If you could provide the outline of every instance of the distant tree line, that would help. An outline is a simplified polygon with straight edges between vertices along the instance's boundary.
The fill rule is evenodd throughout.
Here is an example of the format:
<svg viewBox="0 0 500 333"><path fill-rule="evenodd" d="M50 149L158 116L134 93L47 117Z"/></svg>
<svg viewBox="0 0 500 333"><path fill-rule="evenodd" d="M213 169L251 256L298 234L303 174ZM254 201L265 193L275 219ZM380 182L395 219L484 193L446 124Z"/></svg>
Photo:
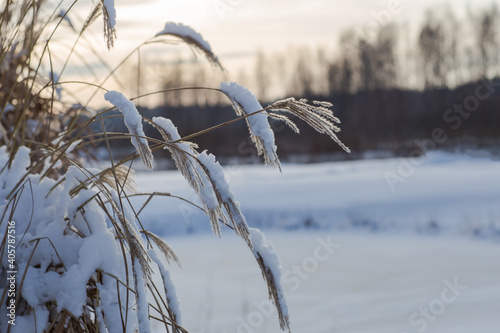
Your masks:
<svg viewBox="0 0 500 333"><path fill-rule="evenodd" d="M428 149L462 146L475 147L496 146L500 140L500 78L500 10L493 4L484 10L469 10L466 17L458 19L450 7L445 6L426 13L422 24L413 31L405 25L385 24L369 36L350 29L341 34L334 56L323 48L292 48L283 53L267 54L262 51L257 52L253 75L242 70L235 79L244 85L250 86L265 107L265 102L288 96L331 101L334 105L334 111L342 121L340 137L354 152L355 157L369 150L386 150L402 156ZM165 92L162 107L143 109L144 114L167 116L180 126L181 135L190 134L208 126L215 125L234 118L234 113L221 95L211 91L193 90ZM236 156L252 159L255 153L247 139L245 123L230 124L227 129L206 134L194 140L203 148L207 148L219 156ZM224 73L215 73L200 65L179 60L162 69L161 89L185 86L215 86L215 82L228 79ZM300 129L306 134L297 138L288 128L276 127L279 152L283 157L308 153L317 154L337 152L339 148L326 138L311 132L305 127ZM223 143L229 140L234 143L228 145Z"/></svg>

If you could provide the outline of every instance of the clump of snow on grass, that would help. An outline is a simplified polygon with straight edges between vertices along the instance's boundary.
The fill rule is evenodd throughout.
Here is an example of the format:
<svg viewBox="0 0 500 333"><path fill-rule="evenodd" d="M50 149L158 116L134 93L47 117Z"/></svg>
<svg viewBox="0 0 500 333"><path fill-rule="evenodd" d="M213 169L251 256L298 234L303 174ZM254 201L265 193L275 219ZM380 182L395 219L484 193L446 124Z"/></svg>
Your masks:
<svg viewBox="0 0 500 333"><path fill-rule="evenodd" d="M172 146L172 142L180 139L177 129L170 120L156 116L153 121L167 143L165 148L170 150L177 167L194 188L205 207L215 204L214 210L206 210L211 219L214 230L220 234L219 218L226 224L229 220L233 225L234 231L244 239L254 255L257 261L268 286L269 296L277 307L281 328L289 330L289 321L288 310L280 280L281 276L280 261L272 245L258 229L249 229L246 220L241 211L239 203L235 198L230 188L223 169L214 156L206 151L199 153L190 145L186 142L177 142L173 145L184 144L177 146L185 155L179 152ZM161 270L161 262L157 262ZM267 119L264 119L268 127ZM210 199L215 201L206 202ZM207 193L210 198L206 198Z"/></svg>
<svg viewBox="0 0 500 333"><path fill-rule="evenodd" d="M197 153L189 143L185 142L175 142L174 144L177 148L167 145L164 149L169 149L177 167L188 181L195 191L210 217L214 231L218 234L220 233L220 227L218 219L220 215L220 209L218 201L210 180L207 175L201 167L197 160ZM177 141L181 138L175 125L168 119L161 117L154 117L152 120L163 133L165 141Z"/></svg>
<svg viewBox="0 0 500 333"><path fill-rule="evenodd" d="M208 42L203 39L202 35L189 26L185 25L181 23L171 22L167 22L164 27L165 28L154 36L169 35L183 37L187 37L191 38L202 46L206 50L212 51L210 46Z"/></svg>
<svg viewBox="0 0 500 333"><path fill-rule="evenodd" d="M0 176L0 182L2 185L1 189L13 188L23 177L30 163L30 151L28 147L21 146L18 150L10 168L3 171L2 176ZM0 148L0 154L7 154L7 148L8 147L4 146ZM3 168L8 161L9 160L1 161L0 168Z"/></svg>
<svg viewBox="0 0 500 333"><path fill-rule="evenodd" d="M237 114L242 115L252 115L246 118L247 123L249 128L252 140L255 144L259 155L264 155L266 164L277 166L281 166L277 154L277 149L275 142L274 133L271 128L268 121L268 117L264 111L260 112L263 108L254 95L246 88L235 82L222 82L219 89L226 94L233 102Z"/></svg>
<svg viewBox="0 0 500 333"><path fill-rule="evenodd" d="M188 142L176 142L175 145L184 153L176 154L178 152L166 145L165 149L170 149L175 162L178 168L188 180L198 194L200 199L205 206L210 209L214 209L218 206L217 199L212 189L210 181L206 176L196 159L198 154ZM171 141L177 141L181 139L176 126L172 122L171 120L161 117L153 117L152 121L170 136ZM194 181L198 178L202 183Z"/></svg>
<svg viewBox="0 0 500 333"><path fill-rule="evenodd" d="M165 131L171 136L172 141L177 141L181 139L176 126L173 124L171 120L163 117L153 117L152 120L153 122ZM176 143L180 146L182 146L181 143ZM187 145L187 142L183 144Z"/></svg>
<svg viewBox="0 0 500 333"><path fill-rule="evenodd" d="M272 244L259 229L250 228L250 236L253 246L253 253L260 265L265 279L268 285L270 296L277 307L280 319L280 324L283 329L287 328L289 331L289 320L288 307L285 298L281 280L282 273L280 260Z"/></svg>
<svg viewBox="0 0 500 333"><path fill-rule="evenodd" d="M202 36L202 35L189 26L185 25L181 23L171 22L166 22L164 29L156 34L155 37L166 35L174 36L179 38L189 45L195 47L205 54L205 55L212 65L219 67L222 71L224 69L217 57L212 50L209 44Z"/></svg>
<svg viewBox="0 0 500 333"><path fill-rule="evenodd" d="M209 154L206 150L196 156L201 164L205 167L209 174L214 186L220 194L223 201L227 201L229 199L234 199L234 196L230 188L223 169L213 154Z"/></svg>
<svg viewBox="0 0 500 333"><path fill-rule="evenodd" d="M144 277L140 260L136 258L133 264L135 286L136 292L137 312L139 327L139 333L150 333L151 331L149 317L149 304L147 300L146 283Z"/></svg>
<svg viewBox="0 0 500 333"><path fill-rule="evenodd" d="M197 155L198 160L204 167L212 182L213 187L225 208L230 220L233 224L236 233L243 237L250 247L252 247L249 237L249 232L247 223L245 217L241 211L240 204L236 199L230 188L229 183L226 177L223 169L213 154L208 154L207 151L204 151Z"/></svg>
<svg viewBox="0 0 500 333"><path fill-rule="evenodd" d="M142 118L133 103L121 93L117 91L108 91L104 96L106 100L118 108L124 117L124 121L131 135L131 141L148 169L152 169L153 156L150 149L143 130L142 122Z"/></svg>
<svg viewBox="0 0 500 333"><path fill-rule="evenodd" d="M109 23L111 28L114 29L116 24L116 13L114 0L103 0L103 4L107 12Z"/></svg>
<svg viewBox="0 0 500 333"><path fill-rule="evenodd" d="M7 225L7 219L15 222L16 238L16 267L18 274L18 288L22 276L24 281L18 294L26 303L31 312L18 308L16 329L20 327L22 332L41 331L46 328L49 320L48 312L66 310L78 317L82 315L87 301L88 285L89 280L95 279L97 270L104 272L101 283L96 283L100 296L100 310L110 332L122 332L120 314L123 310L117 299L126 299L127 288L121 288L117 292L117 280L126 281L127 277L123 263L123 254L114 228L109 225L101 207L92 199L97 193L97 189L83 189L76 194L71 191L89 177L76 167L70 167L65 175L61 175L62 182L46 177L42 179L41 174L27 174L27 169L30 165L30 150L25 147L20 147L9 168L9 155L5 146L0 148L0 210L6 213L0 224ZM6 256L2 256L1 271L7 271L9 266ZM137 316L131 315L127 324L134 326L137 322ZM0 320L0 331L7 331L7 321ZM0 307L0 318L6 318L6 307ZM1 285L0 294L5 293L5 285ZM36 322L31 319L36 313Z"/></svg>
<svg viewBox="0 0 500 333"><path fill-rule="evenodd" d="M180 325L182 320L181 315L180 306L180 302L177 296L176 289L174 284L171 278L171 275L169 271L162 262L154 250L147 251L151 259L157 264L161 274L163 280L166 296L168 303L170 309L175 318L173 318L176 322L176 323Z"/></svg>

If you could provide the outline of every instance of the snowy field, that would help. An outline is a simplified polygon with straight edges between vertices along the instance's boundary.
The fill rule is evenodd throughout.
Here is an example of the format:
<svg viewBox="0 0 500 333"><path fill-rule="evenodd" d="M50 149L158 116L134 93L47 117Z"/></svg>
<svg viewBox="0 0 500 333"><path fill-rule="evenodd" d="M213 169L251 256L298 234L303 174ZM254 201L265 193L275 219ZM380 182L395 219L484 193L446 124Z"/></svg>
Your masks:
<svg viewBox="0 0 500 333"><path fill-rule="evenodd" d="M304 165L283 165L282 175L277 169L263 166L226 166L227 175L232 189L240 203L250 226L267 229L294 230L307 228L383 232L393 231L414 234L442 234L471 236L487 238L500 238L500 161L485 157L475 157L434 152L419 160L396 159L368 160ZM159 197L152 200L139 216L148 228L161 235L181 234L211 230L208 218L198 209L176 198ZM139 191L152 192L157 191L170 193L197 202L196 196L177 171L138 173ZM135 197L134 202L138 208L145 199Z"/></svg>
<svg viewBox="0 0 500 333"><path fill-rule="evenodd" d="M283 282L290 310L292 332L328 333L335 332L406 333L436 332L443 333L500 332L500 284L500 241L500 161L487 157L431 153L421 160L390 159L329 163L310 165L283 165L283 175L278 170L257 166L236 166L226 168L231 186L247 217L250 226L263 228L282 258ZM162 235L180 257L183 268L171 268L181 303L184 326L192 332L244 333L280 331L276 314L267 299L267 289L255 261L243 242L226 231L221 239L209 234L209 221L204 215L184 202L174 198L162 197L152 200L140 215L145 226ZM161 191L185 197L190 200L196 198L176 171L137 174L140 191ZM133 198L138 208L144 199Z"/></svg>
<svg viewBox="0 0 500 333"><path fill-rule="evenodd" d="M500 270L498 264L500 246L485 241L416 236L364 235L341 232L302 232L267 233L281 257L284 275L283 283L290 311L292 332L325 333L415 333L419 332L438 333L498 333L500 329ZM221 240L208 234L167 238L183 264L182 268L171 270L181 304L183 323L190 332L223 333L280 332L276 312L267 299L267 288L253 257L241 240L226 236ZM330 243L329 251L323 247L323 242Z"/></svg>

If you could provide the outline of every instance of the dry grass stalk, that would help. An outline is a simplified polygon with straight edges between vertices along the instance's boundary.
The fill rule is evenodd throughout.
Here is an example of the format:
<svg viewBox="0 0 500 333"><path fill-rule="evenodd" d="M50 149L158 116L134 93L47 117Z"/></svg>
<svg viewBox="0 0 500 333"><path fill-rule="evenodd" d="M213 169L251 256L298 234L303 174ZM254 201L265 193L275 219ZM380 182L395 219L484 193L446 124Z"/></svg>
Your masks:
<svg viewBox="0 0 500 333"><path fill-rule="evenodd" d="M101 182L93 182L98 187L100 191L107 199L111 206L113 213L117 216L116 220L110 213L108 216L115 227L117 231L121 231L123 237L127 245L129 246L129 250L132 261L132 263L136 257L147 279L151 279L151 275L152 271L150 265L151 260L148 255L146 250L141 242L141 238L132 224L128 220L123 213L118 204L113 198L111 191ZM105 210L104 206L102 210Z"/></svg>
<svg viewBox="0 0 500 333"><path fill-rule="evenodd" d="M63 158L71 163L68 148L83 135L85 130L97 117L82 125L77 122L84 108L69 109L57 100L55 94L56 80L41 79L42 61L50 60L52 72L52 60L47 42L40 43L44 28L58 15L54 12L47 22L39 20L40 6L47 1L26 0L22 1L6 1L0 16L0 81L0 145L7 145L11 160L20 146L32 147L30 156L32 164L27 173L50 173L56 181L53 190L64 182L64 168L56 163ZM181 141L159 126L155 126L163 136L165 148L169 149L178 168L198 194L213 196L214 203L203 204L216 234L220 234L220 222L226 224L245 240L255 257L267 283L270 297L277 306L281 328L290 330L288 316L282 305L282 292L264 252L254 248L250 232L238 202L221 179L222 168L205 153L198 153L194 144ZM115 229L124 260L124 269L128 271L128 262L132 263L133 284L129 283L130 275L126 275L126 283L115 277L116 283L126 288L127 294L135 285L136 297L142 314L139 321L141 325L149 320L148 307L144 285L148 285L156 300L153 289L157 290L152 280L151 258L157 256L148 253L133 223L126 218L120 195L126 191L134 190L131 170L120 165L128 159L124 159L104 172L95 175L82 171L88 178L69 192L72 197L94 185L98 188L77 210L86 221L84 208L90 201L97 201ZM246 112L238 101L233 101L236 111L249 122L248 117L263 112L263 116L282 120L297 133L299 128L283 112L299 117L319 132L327 134L348 151L335 135L340 129L334 124L339 122L330 110L331 104L324 102L288 99L273 104L264 111L260 106ZM87 303L82 315L77 318L65 309L59 311L55 301L47 302L46 308L50 313L49 327L43 328L50 332L97 332L109 329L98 322L104 315L101 308L98 284L102 284L102 274L109 274L98 270L86 283ZM102 12L104 19L104 32L107 48L113 47L116 36L114 8L109 7L113 0L99 0L80 30L81 36ZM204 40L196 33L186 34L174 31L166 31L157 35L170 35L180 39L196 50L201 51L213 66L223 69L218 59ZM152 168L152 154L142 130L142 119L138 119L129 129L133 142L146 165ZM251 137L260 153L264 155L266 164L279 165L278 158L269 141L251 132ZM159 236L144 230L145 236L153 241L164 254L167 260L178 262L178 258L169 246ZM163 306L170 315L172 332L186 332L176 322L176 318L168 304ZM72 230L80 237L86 237L87 233L74 227L75 215L67 217L68 230ZM131 303L121 300L118 292L117 306L125 312L127 318ZM64 274L62 263L50 263L48 271ZM34 311L22 298L19 304L24 306L26 312ZM168 315L158 306L161 318L168 319ZM38 161L50 160L49 167ZM135 109L132 103L124 105ZM107 199L106 203L101 200L102 195ZM0 246L5 249L5 239ZM17 27L17 31L9 31L13 27ZM57 142L68 142L61 146ZM17 6L14 11L10 6Z"/></svg>
<svg viewBox="0 0 500 333"><path fill-rule="evenodd" d="M212 66L216 67L223 71L225 70L218 58L213 52L209 44L204 40L200 34L190 27L186 26L182 24L177 24L172 22L168 22L165 26L165 29L154 36L156 37L161 36L165 36L169 35L180 39L195 50L199 50L202 54L203 53Z"/></svg>
<svg viewBox="0 0 500 333"><path fill-rule="evenodd" d="M172 249L165 241L155 234L147 230L143 231L143 232L147 237L151 238L158 247L162 252L164 254L167 261L169 264L172 260L180 266L181 265L179 259L175 253Z"/></svg>
<svg viewBox="0 0 500 333"><path fill-rule="evenodd" d="M132 143L141 157L142 160L147 169L151 170L153 167L153 156L143 129L142 122L143 120L137 109L133 103L121 93L117 91L108 91L104 96L106 100L115 106L123 115L125 124L130 134Z"/></svg>
<svg viewBox="0 0 500 333"><path fill-rule="evenodd" d="M136 192L137 184L134 178L135 171L128 167L122 165L114 166L114 173L113 168L107 169L106 172L99 174L99 181L109 186L118 192L122 192L122 188L127 191L131 193ZM118 182L118 187L116 186Z"/></svg>
<svg viewBox="0 0 500 333"><path fill-rule="evenodd" d="M283 115L274 113L267 113L267 115L271 118L275 119L279 121L282 121L291 129L297 134L301 132L300 131L296 124L291 120L287 117Z"/></svg>
<svg viewBox="0 0 500 333"><path fill-rule="evenodd" d="M250 231L245 218L240 209L239 204L235 200L231 193L227 193L227 189L221 187L221 176L222 169L215 161L214 155L208 155L204 152L200 154L196 152L192 145L182 142L185 144L182 148L171 143L173 139L173 135L169 133L161 126L161 122L155 121L152 123L160 132L166 142L165 147L170 150L178 168L188 180L191 183L196 183L196 179L201 179L205 178L209 180L218 202L218 210L214 211L219 216L211 216L211 211L207 212L211 219L216 218L231 222L234 231L244 239L254 254L268 287L269 296L277 308L281 329L290 331L290 327L288 315L282 308L281 302L283 297L281 289L277 287L277 282L272 271L263 258L259 251L255 249L252 243ZM193 172L190 169L194 166L196 170L197 177L192 177ZM195 160L199 165L202 170L196 168ZM197 184L196 187L207 186L204 184ZM189 152L185 152L186 146L190 148ZM220 214L223 213L222 207L227 214ZM216 164L219 168L213 166ZM185 163L189 160L189 164Z"/></svg>
<svg viewBox="0 0 500 333"><path fill-rule="evenodd" d="M248 246L253 250L253 246L250 239L250 232L245 218L238 204L232 195L232 193L223 195L224 189L219 188L219 183L214 181L218 176L211 173L214 169L208 167L201 161L197 159L198 162L206 174L208 179L209 179L213 190L215 194L220 208L219 212L221 213L219 217L225 225L229 225L230 222L235 233L244 239ZM222 208L224 208L226 213L225 215ZM220 172L223 169L219 169Z"/></svg>
<svg viewBox="0 0 500 333"><path fill-rule="evenodd" d="M149 304L147 300L146 286L151 278L144 270L142 263L140 262L140 258L134 258L132 255L132 270L134 279L134 287L136 300L136 304L138 315L138 333L149 333L151 329L150 327Z"/></svg>
<svg viewBox="0 0 500 333"><path fill-rule="evenodd" d="M266 148L263 138L253 132L250 122L249 117L245 119L248 128L250 132L250 137L255 146L257 150L257 156L263 156L265 165L273 166L277 166L281 171L281 165L278 157L275 152L269 153ZM249 115L253 113L246 110L244 108L237 100L233 100L233 106L237 114L241 116L245 115ZM268 115L268 113L261 112L263 114Z"/></svg>
<svg viewBox="0 0 500 333"><path fill-rule="evenodd" d="M132 259L137 258L143 272L148 279L151 279L151 275L152 271L149 263L151 260L148 255L147 252L142 244L140 236L135 229L131 224L125 217L114 200L110 201L114 212L117 216L120 223L113 222L117 225L119 225L125 239L125 240L129 247L130 254Z"/></svg>
<svg viewBox="0 0 500 333"><path fill-rule="evenodd" d="M165 148L167 148L170 152L177 168L195 191L197 194L200 190L201 177L197 171L195 165L194 156L197 145L191 142L182 141L183 147L179 147L179 145L171 143L173 141L172 135L163 128L155 123L154 121L146 120L146 122L155 127L160 133L166 144ZM191 152L191 154L187 153L186 150Z"/></svg>
<svg viewBox="0 0 500 333"><path fill-rule="evenodd" d="M280 170L281 172L281 164L278 157L276 153L269 154L267 150L265 149L265 145L263 139L259 136L251 134L250 136L252 141L257 149L257 154L263 156L265 165L273 166L277 166ZM247 122L248 124L248 119Z"/></svg>
<svg viewBox="0 0 500 333"><path fill-rule="evenodd" d="M169 150L177 168L199 196L207 200L202 200L206 213L209 217L214 231L219 236L221 231L219 219L223 221L227 225L227 218L222 209L219 199L218 197L216 202L208 203L210 200L210 195L218 196L214 190L213 183L209 175L200 163L196 156L200 154L195 149L196 145L192 143L183 141L174 143L179 137L178 133L171 133L167 128L171 122L164 118L158 117L148 122L158 130L165 141L165 149Z"/></svg>
<svg viewBox="0 0 500 333"><path fill-rule="evenodd" d="M140 139L144 137L139 137L137 134L131 133L132 136L137 138L138 143L138 147L137 149L140 155L143 162L147 169L152 170L153 168L153 161L154 159L151 151L149 145L141 140Z"/></svg>
<svg viewBox="0 0 500 333"><path fill-rule="evenodd" d="M340 120L334 116L332 110L330 110L332 103L316 101L311 102L305 99L296 100L295 98L289 98L287 99L278 101L265 108L270 114L273 112L281 112L291 114L306 122L310 126L320 133L326 134L340 146L345 152L350 152L349 148L342 143L336 134L340 131L340 128L334 124L340 124ZM279 114L277 118L275 113L274 118L280 120L284 120L287 124L294 123L290 120L286 121L282 118L287 117ZM294 125L292 129L297 128Z"/></svg>
<svg viewBox="0 0 500 333"><path fill-rule="evenodd" d="M249 130L251 139L256 146L258 155L264 157L265 165L277 166L281 170L280 162L276 152L277 148L275 142L274 133L271 128L268 121L268 115L254 95L246 88L234 82L221 82L220 89L231 101L234 109L237 115L244 116Z"/></svg>
<svg viewBox="0 0 500 333"><path fill-rule="evenodd" d="M63 188L67 166L81 154L90 157L79 146L71 153L71 147L88 134L88 126L99 119L95 117L88 121L81 121L81 115L86 112L84 107L71 108L59 101L56 90L58 86L49 45L51 34L71 9L61 14L58 6L52 6L54 12L50 14L51 6L45 6L49 1L37 0L10 1L2 2L0 17L0 146L6 146L10 162L1 166L0 173L6 172L17 163L16 152L25 145L31 152L27 158L31 163L17 185L5 197L12 202L18 197L19 191L34 173L39 179L49 175L56 180L53 187L45 197L33 197L33 206L38 206L56 192L50 193L57 188ZM131 170L115 164L111 169L97 175L81 170L87 179L69 191L73 199L78 193L97 185L98 191L89 192L89 199L77 209L77 213L66 216L60 220L67 227L60 232L65 238L76 239L73 235L83 238L92 233L85 212L88 203L97 201L115 228L122 251L125 271L127 271L127 262L138 262L135 272L136 279L143 276L151 281L150 258L135 227L125 216L118 201L113 199L112 189L118 193L135 190ZM98 284L102 284L102 275L107 273L96 271L89 280L78 286L87 289L86 304L81 315L74 315L54 298L47 302L44 309L48 312L47 326L41 329L48 332L100 332L113 329L103 322L104 313L100 305ZM100 0L80 29L81 36L103 11L105 24L104 30L107 46L112 48L116 34L113 24L113 17L104 4L110 1ZM31 321L35 310L20 294L17 303L17 315ZM169 260L179 260L162 240L149 234ZM60 259L49 263L46 271L65 275L64 263ZM31 253L21 253L30 257L23 274L19 276L20 290L27 274L31 274L30 262L35 253L39 238ZM125 311L124 317L128 316L130 304L118 295L115 306ZM133 291L133 285L128 274L126 283L113 276L117 283L126 288L127 292ZM35 218L24 231L34 233L38 222ZM85 228L85 233L74 224L78 213L83 217L81 226ZM5 238L0 245L0 252L5 251L7 244ZM112 209L106 204L100 199L105 196ZM8 213L6 208L3 212L2 222ZM63 248L70 252L79 248ZM3 305L6 299L0 295ZM146 151L146 146L137 151ZM25 251L21 245L18 251ZM174 330L183 331L178 326ZM55 67L61 65L54 61ZM100 209L94 205L92 209ZM49 237L44 240L51 242Z"/></svg>
<svg viewBox="0 0 500 333"><path fill-rule="evenodd" d="M211 221L212 227L216 234L220 236L220 222L226 225L231 226L234 231L246 241L250 248L253 248L249 237L250 234L246 220L238 204L230 192L228 194L228 184L224 184L226 188L220 188L223 177L223 173L222 169L213 156L203 152L201 154L196 151L194 144L186 141L171 143L179 138L178 133L173 135L166 130L159 119L155 117L151 123L161 134L165 142L165 148L170 151L177 168L197 193L201 191L212 191L217 201L216 206L209 206L204 203L205 210ZM217 164L215 167L209 167L206 163ZM219 178L219 182L214 180Z"/></svg>
<svg viewBox="0 0 500 333"><path fill-rule="evenodd" d="M107 7L106 8L105 1L107 0L101 0L102 6L102 10L104 21L104 36L107 46L108 50L114 47L114 40L116 37L116 31L114 25L115 24L111 21L115 19L111 17L110 18L110 14Z"/></svg>
<svg viewBox="0 0 500 333"><path fill-rule="evenodd" d="M118 192L125 190L134 193L136 190L137 184L134 178L135 171L128 167L121 165L117 165L112 168L105 169L105 170L97 175L93 175L87 172L87 179L71 190L70 193L71 197L76 196L80 191L96 186L100 188L105 187L106 185ZM61 183L64 180L60 180Z"/></svg>
<svg viewBox="0 0 500 333"><path fill-rule="evenodd" d="M94 23L97 18L101 15L102 11L101 12L102 3L100 2L98 2L93 9L87 19L84 23L81 30L80 34L83 34L88 27Z"/></svg>
<svg viewBox="0 0 500 333"><path fill-rule="evenodd" d="M288 316L284 312L281 305L281 301L280 301L283 297L283 295L279 295L280 291L277 286L277 283L274 276L272 271L266 264L261 254L256 250L254 254L262 273L263 277L267 284L269 296L270 298L277 308L280 325L281 330L287 330L291 332L289 320Z"/></svg>

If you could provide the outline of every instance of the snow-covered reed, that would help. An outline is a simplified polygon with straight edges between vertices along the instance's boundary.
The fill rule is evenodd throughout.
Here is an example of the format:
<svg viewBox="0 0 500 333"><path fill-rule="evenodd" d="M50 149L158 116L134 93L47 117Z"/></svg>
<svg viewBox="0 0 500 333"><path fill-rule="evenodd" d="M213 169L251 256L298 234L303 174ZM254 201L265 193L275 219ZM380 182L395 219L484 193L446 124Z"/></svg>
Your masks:
<svg viewBox="0 0 500 333"><path fill-rule="evenodd" d="M349 148L342 143L336 135L340 130L340 128L334 124L340 124L340 120L334 116L331 109L332 105L331 103L322 101L313 101L311 102L305 99L296 100L295 98L288 98L273 103L266 108L269 112L270 116L278 120L283 121L293 129L297 134L299 131L297 127L288 117L280 113L290 114L297 117L305 122L313 128L319 133L326 134L347 152L350 152Z"/></svg>
<svg viewBox="0 0 500 333"><path fill-rule="evenodd" d="M115 27L116 23L116 12L115 7L114 0L101 0L102 6L102 11L104 22L104 34L108 49L112 48L114 45L114 40L116 37L116 31Z"/></svg>
<svg viewBox="0 0 500 333"><path fill-rule="evenodd" d="M179 38L187 44L191 46L195 49L203 53L212 65L222 70L224 69L218 58L214 53L210 45L202 36L202 35L189 26L179 23L171 22L167 22L164 27L164 29L156 34L155 37L166 36L173 36Z"/></svg>
<svg viewBox="0 0 500 333"><path fill-rule="evenodd" d="M249 90L235 82L222 82L220 86L221 91L225 93L232 101L237 115L249 115L253 114L253 116L245 118L250 132L250 136L256 147L259 155L264 155L265 163L274 166L280 166L279 160L277 155L274 134L270 127L266 113L260 112L263 108L254 95Z"/></svg>
<svg viewBox="0 0 500 333"><path fill-rule="evenodd" d="M118 108L123 115L125 124L127 127L131 136L131 141L134 146L141 157L146 167L149 169L153 169L153 156L146 139L142 124L142 119L134 104L121 93L116 91L108 91L104 96L106 100Z"/></svg>
<svg viewBox="0 0 500 333"><path fill-rule="evenodd" d="M198 152L196 144L188 141L224 124L182 138L173 122L160 116L150 119L139 113L132 100L117 91L106 89L105 83L123 63L119 64L101 84L82 83L97 88L92 98L101 98L114 106L104 111L90 110L87 103L68 105L59 100L59 94L64 92L64 70L74 52L74 46L62 64L57 80L52 67L57 60L50 53L53 33L64 21L76 35L76 44L102 12L106 47L113 47L115 35L116 13L114 0L102 0L91 6L87 21L79 23L70 16L76 0L65 12L45 1L26 0L21 2L6 1L0 17L0 63L0 183L1 277L7 276L7 272L16 271L14 283L7 285L4 278L0 284L0 304L14 304L15 326L2 319L0 325L1 332L150 332L158 322L166 332L187 332L180 324L180 303L167 266L179 260L166 241L142 227L140 213L155 194L180 199L201 209L207 214L215 234L221 236L221 228L228 227L242 238L253 254L267 284L270 298L276 307L281 328L290 331L289 316L281 284L279 259L271 244L260 231L249 227L221 166L213 155L206 151ZM291 113L342 145L335 134L339 129L333 124L338 122L325 103L290 100L279 101L264 109L250 91L235 83L222 83L220 89L205 88L214 92L225 94L235 107L238 117L231 121L246 121L253 141L267 164L280 166L273 134L267 117L279 119L296 129L295 124L282 113ZM148 170L153 168L153 150L167 149L187 182L195 191L203 205L199 207L185 198L162 192L135 193L134 173L129 162L140 157ZM210 46L198 32L182 24L168 22L164 29L154 37L173 36L200 50L215 67L223 68ZM104 125L102 132L91 132L91 124L103 124L112 108L119 109L129 133L107 132ZM102 141L108 149L111 165L103 170L89 167L93 146ZM110 143L113 138L130 140L136 151L119 161L114 161ZM147 137L143 129L143 121L150 124L162 135L162 141ZM129 197L142 195L148 197L140 210L133 206ZM8 318L10 311L4 305L0 309L0 318ZM168 184L158 184L159 189L168 188ZM14 260L6 254L16 254ZM97 92L106 92L102 98ZM145 42L125 58L137 51Z"/></svg>

